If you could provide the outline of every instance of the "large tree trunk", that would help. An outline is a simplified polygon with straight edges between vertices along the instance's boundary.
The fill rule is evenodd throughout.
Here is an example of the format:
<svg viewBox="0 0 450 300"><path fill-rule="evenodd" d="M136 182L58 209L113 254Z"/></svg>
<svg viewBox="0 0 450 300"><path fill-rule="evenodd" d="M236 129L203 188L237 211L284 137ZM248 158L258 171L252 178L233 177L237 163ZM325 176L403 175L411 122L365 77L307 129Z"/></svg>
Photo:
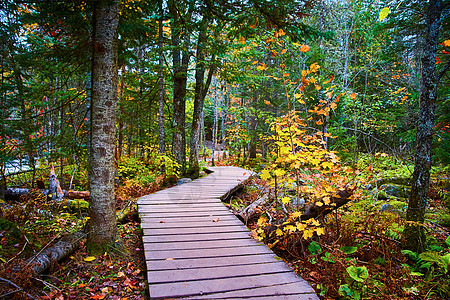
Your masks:
<svg viewBox="0 0 450 300"><path fill-rule="evenodd" d="M163 56L164 55L163 50L163 13L164 15L163 6L163 2L164 1L160 0L159 7L160 12L159 27L159 31L158 46L160 51L159 56L158 84L159 91L158 96L159 94L158 111L158 125L159 131L158 129L159 145L159 153L164 155L165 151L165 147L164 138L165 134L164 125L165 120L164 113L164 80L163 65L164 61Z"/></svg>
<svg viewBox="0 0 450 300"><path fill-rule="evenodd" d="M404 231L406 242L406 248L418 252L424 251L425 245L425 234L423 224L424 220L425 208L427 203L431 164L431 150L434 120L434 110L437 94L436 57L440 25L441 21L442 0L431 0L428 5L426 13L427 20L426 39L424 46L422 60L422 74L420 92L420 113L417 131L415 161L411 192L410 194L406 218L408 223Z"/></svg>
<svg viewBox="0 0 450 300"><path fill-rule="evenodd" d="M175 0L171 0L167 3L172 17L172 35L173 57L173 113L174 124L173 143L173 152L176 161L180 166L180 174L184 174L186 167L186 147L185 122L185 103L187 79L187 70L190 58L189 51L189 42L190 44L189 34L186 28L182 31L181 28L181 22L179 19L179 13ZM192 11L194 7L191 4L186 15L185 22L189 22ZM180 50L180 44L182 45L183 51Z"/></svg>
<svg viewBox="0 0 450 300"><path fill-rule="evenodd" d="M119 5L119 0L95 1L93 17L94 29L92 75L92 115L90 164L89 177L90 191L88 232L87 248L90 253L95 254L110 251L118 237L116 221L114 189L115 159L115 137L117 90L117 48Z"/></svg>
<svg viewBox="0 0 450 300"><path fill-rule="evenodd" d="M194 102L194 107L192 125L191 131L189 167L188 176L194 179L199 177L199 148L200 128L202 120L202 114L205 98L215 70L214 66L210 67L206 84L204 83L205 67L204 59L205 60L204 48L207 41L206 29L207 25L207 21L203 20L201 28L199 33L197 47L197 55L196 72L195 76L196 80Z"/></svg>

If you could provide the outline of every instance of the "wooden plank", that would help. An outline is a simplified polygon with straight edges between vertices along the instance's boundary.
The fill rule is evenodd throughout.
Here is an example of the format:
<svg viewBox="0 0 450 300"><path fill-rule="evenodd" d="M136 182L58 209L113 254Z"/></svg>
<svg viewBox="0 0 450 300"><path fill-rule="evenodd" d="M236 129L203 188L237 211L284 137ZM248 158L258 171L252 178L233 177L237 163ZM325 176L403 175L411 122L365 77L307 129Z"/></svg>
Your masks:
<svg viewBox="0 0 450 300"><path fill-rule="evenodd" d="M145 224L142 223L148 224L161 223L162 225L167 224L172 224L174 223L180 226L189 225L186 223L203 222L206 224L210 223L214 224L215 223L221 223L219 222L234 220L242 224L233 214L229 214L215 218L210 216L185 216L178 218L160 218L150 217L146 215L141 215L142 227Z"/></svg>
<svg viewBox="0 0 450 300"><path fill-rule="evenodd" d="M179 270L171 270L149 271L148 274L148 280L149 284L169 283L174 282L180 282L215 279L228 278L266 274L275 274L279 273L292 272L292 270L288 268L284 262L276 261L259 264L255 264L250 267L247 265L221 266Z"/></svg>
<svg viewBox="0 0 450 300"><path fill-rule="evenodd" d="M156 221L153 219L147 219L145 218L141 224L141 227L145 229L153 229L176 228L181 228L179 229L188 228L206 227L227 226L231 226L235 225L238 226L242 226L242 222L235 218L234 219L222 220L220 219L215 222L213 220L195 221L191 221L184 219L188 222L177 222L179 221L172 222Z"/></svg>
<svg viewBox="0 0 450 300"><path fill-rule="evenodd" d="M216 294L210 294L202 296L195 296L195 299L233 299L240 298L253 299L257 298L258 300L263 299L268 299L279 300L277 299L300 300L319 299L316 295L312 293L310 289L305 290L304 285L301 285L296 282L294 283L281 284L272 286L264 287L259 287L250 289L234 291Z"/></svg>
<svg viewBox="0 0 450 300"><path fill-rule="evenodd" d="M167 250L174 250L195 249L218 248L223 248L225 244L230 247L237 247L248 246L265 245L261 243L256 241L245 237L241 239L221 240L216 240L204 241L201 243L196 242L198 241L192 242L180 242L154 243L149 245L145 244L146 248L150 251Z"/></svg>
<svg viewBox="0 0 450 300"><path fill-rule="evenodd" d="M288 273L269 274L240 277L193 281L157 284L153 284L149 287L152 299L165 298L181 298L189 296L201 295L205 295L213 293L222 293L226 292L250 289L259 287L274 286L278 284L294 283L295 282L304 286L305 290L311 290L311 288L305 281L299 281L299 278L292 272L286 272Z"/></svg>
<svg viewBox="0 0 450 300"><path fill-rule="evenodd" d="M208 212L194 211L186 213L184 212L170 212L166 213L152 212L139 211L139 214L145 215L148 218L172 218L193 217L203 217L201 216L209 217L213 218L213 219L222 217L223 216L228 216L233 214L227 210L228 211L216 211Z"/></svg>
<svg viewBox="0 0 450 300"><path fill-rule="evenodd" d="M156 260L146 261L148 271L157 270L187 269L195 268L199 268L207 266L210 267L229 266L236 265L246 265L249 267L254 264L273 262L274 260L275 254L271 253L272 254L261 254L241 255L221 257L195 258L185 259L163 260Z"/></svg>
<svg viewBox="0 0 450 300"><path fill-rule="evenodd" d="M199 227L189 228L182 228L184 229L176 228L162 228L152 229L144 228L144 235L147 236L165 235L196 234L201 234L214 233L218 234L230 232L244 232L249 233L249 230L245 227L241 225L232 225L228 226Z"/></svg>
<svg viewBox="0 0 450 300"><path fill-rule="evenodd" d="M273 252L263 245L258 246L229 247L216 248L204 249L169 250L155 251L145 251L146 260L156 260L179 259L197 258L218 257L228 257L238 255L243 255L272 254Z"/></svg>
<svg viewBox="0 0 450 300"><path fill-rule="evenodd" d="M165 236L143 236L143 243L155 243L174 242L197 241L199 242L211 240L216 240L239 239L247 237L250 238L249 234L241 232L231 232L233 233L212 234L191 234L187 235Z"/></svg>
<svg viewBox="0 0 450 300"><path fill-rule="evenodd" d="M204 212L215 211L229 211L229 209L228 208L224 206L219 204L212 207L207 207L183 206L185 207L171 206L167 207L156 205L148 205L139 207L139 212L143 212L144 213L149 212L153 212L157 213L161 212L165 213L174 212L184 212L188 213L194 211L200 211Z"/></svg>

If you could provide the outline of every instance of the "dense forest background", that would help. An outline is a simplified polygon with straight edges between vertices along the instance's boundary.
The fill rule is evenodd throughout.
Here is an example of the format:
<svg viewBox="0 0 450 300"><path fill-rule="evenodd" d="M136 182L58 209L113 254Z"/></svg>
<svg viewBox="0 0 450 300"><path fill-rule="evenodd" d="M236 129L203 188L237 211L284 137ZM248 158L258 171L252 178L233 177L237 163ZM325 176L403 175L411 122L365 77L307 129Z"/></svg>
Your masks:
<svg viewBox="0 0 450 300"><path fill-rule="evenodd" d="M166 184L170 176L198 178L204 165L217 163L215 152L225 150L228 163L254 169L269 186L280 213L290 217L306 203L333 208L364 196L357 189L369 190L388 179L408 181L408 195L401 196L406 204L402 219L410 221L400 229L407 249L413 253L429 250L424 225L430 181L448 180L450 156L449 68L450 64L450 9L448 1L281 0L273 1L145 0L102 1L5 1L0 4L0 54L1 64L0 99L0 170L2 198L11 187L34 188L47 177L51 164L64 190L91 191L90 229L95 228L96 203L106 201L114 213L108 242L116 240L115 212L117 196L117 184L142 188L160 180ZM311 223L297 227L305 239L325 233L320 225ZM116 198L111 184L97 186L93 170L107 170L112 185L116 181ZM270 218L258 221L260 239L270 239ZM352 194L347 202L339 204L337 198L341 190ZM288 239L292 229L279 228L275 236ZM450 223L450 218L444 207L436 222ZM448 185L440 190L440 201L448 201ZM372 192L370 197L384 199L380 191ZM109 59L111 64L106 71L101 59ZM104 150L109 163L99 162ZM17 183L18 174L26 174L26 179ZM101 127L106 136L98 135ZM95 190L104 197L97 198Z"/></svg>

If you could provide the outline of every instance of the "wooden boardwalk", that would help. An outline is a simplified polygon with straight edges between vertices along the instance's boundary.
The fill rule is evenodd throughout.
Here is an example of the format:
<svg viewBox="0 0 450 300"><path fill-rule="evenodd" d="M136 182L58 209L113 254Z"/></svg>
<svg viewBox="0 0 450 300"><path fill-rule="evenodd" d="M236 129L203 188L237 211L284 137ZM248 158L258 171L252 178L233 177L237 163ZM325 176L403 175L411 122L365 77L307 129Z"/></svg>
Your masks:
<svg viewBox="0 0 450 300"><path fill-rule="evenodd" d="M273 252L264 245L251 238L249 230L221 203L220 197L235 190L238 185L250 176L249 171L234 167L215 167L210 169L214 172L203 178L142 197L138 201L138 208L144 233L143 237L150 294L150 299L318 299L310 285L298 276L282 261L276 258Z"/></svg>

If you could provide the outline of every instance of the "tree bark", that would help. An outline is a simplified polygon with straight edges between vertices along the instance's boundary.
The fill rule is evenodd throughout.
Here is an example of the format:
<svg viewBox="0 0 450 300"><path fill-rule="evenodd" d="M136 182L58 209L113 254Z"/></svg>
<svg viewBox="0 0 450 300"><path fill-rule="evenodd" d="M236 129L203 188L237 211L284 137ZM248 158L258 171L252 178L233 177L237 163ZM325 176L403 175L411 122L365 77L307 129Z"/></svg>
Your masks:
<svg viewBox="0 0 450 300"><path fill-rule="evenodd" d="M115 138L117 91L117 48L119 5L119 0L105 0L95 2L93 15L94 29L92 75L92 112L90 165L89 176L90 192L87 249L92 254L104 253L111 250L118 237L115 208L114 185L115 163Z"/></svg>
<svg viewBox="0 0 450 300"><path fill-rule="evenodd" d="M77 249L80 241L86 237L85 233L77 232L69 236L63 238L59 241L53 246L44 250L36 255L27 260L27 263L31 264L33 271L37 274L42 273L51 267L54 262L58 262L62 260L67 257Z"/></svg>
<svg viewBox="0 0 450 300"><path fill-rule="evenodd" d="M185 104L187 88L187 70L190 58L189 51L188 51L190 40L189 33L185 27L183 32L181 29L181 20L179 20L179 12L175 0L171 0L168 2L168 6L172 19L172 28L173 64L174 73L173 86L173 119L174 123L173 142L173 152L176 161L180 166L180 174L184 174L186 167L186 155L185 114L186 106ZM185 23L189 21L194 7L191 2L187 13L187 17L184 21ZM183 49L181 52L180 48L180 43Z"/></svg>
<svg viewBox="0 0 450 300"><path fill-rule="evenodd" d="M205 99L213 74L215 70L214 66L211 66L208 75L208 79L206 84L204 83L205 67L205 56L204 49L207 39L206 31L208 23L207 19L205 18L202 22L198 38L196 59L197 57L196 72L195 76L196 80L194 102L194 107L192 125L191 131L189 167L188 176L192 178L198 178L200 169L199 164L199 145L200 129L202 118L202 113Z"/></svg>
<svg viewBox="0 0 450 300"><path fill-rule="evenodd" d="M163 49L163 1L161 0L159 4L160 15L159 24L159 31L158 46L160 51L159 56L158 84L159 91L158 96L159 94L158 111L158 126L159 148L159 153L164 155L165 151L165 147L164 138L165 134L164 125L165 120L164 111L164 76L163 69L164 61L163 54L164 56Z"/></svg>
<svg viewBox="0 0 450 300"><path fill-rule="evenodd" d="M434 121L434 111L437 95L436 58L439 34L441 23L442 0L430 0L426 12L427 23L425 40L422 59L422 68L420 94L420 102L419 106L420 112L419 121L417 129L415 160L415 165L413 175L412 186L408 206L406 218L408 222L403 233L406 239L406 248L419 253L424 251L425 247L425 233L423 225L424 221L425 209L428 199L428 191L430 179L431 159L431 150Z"/></svg>

